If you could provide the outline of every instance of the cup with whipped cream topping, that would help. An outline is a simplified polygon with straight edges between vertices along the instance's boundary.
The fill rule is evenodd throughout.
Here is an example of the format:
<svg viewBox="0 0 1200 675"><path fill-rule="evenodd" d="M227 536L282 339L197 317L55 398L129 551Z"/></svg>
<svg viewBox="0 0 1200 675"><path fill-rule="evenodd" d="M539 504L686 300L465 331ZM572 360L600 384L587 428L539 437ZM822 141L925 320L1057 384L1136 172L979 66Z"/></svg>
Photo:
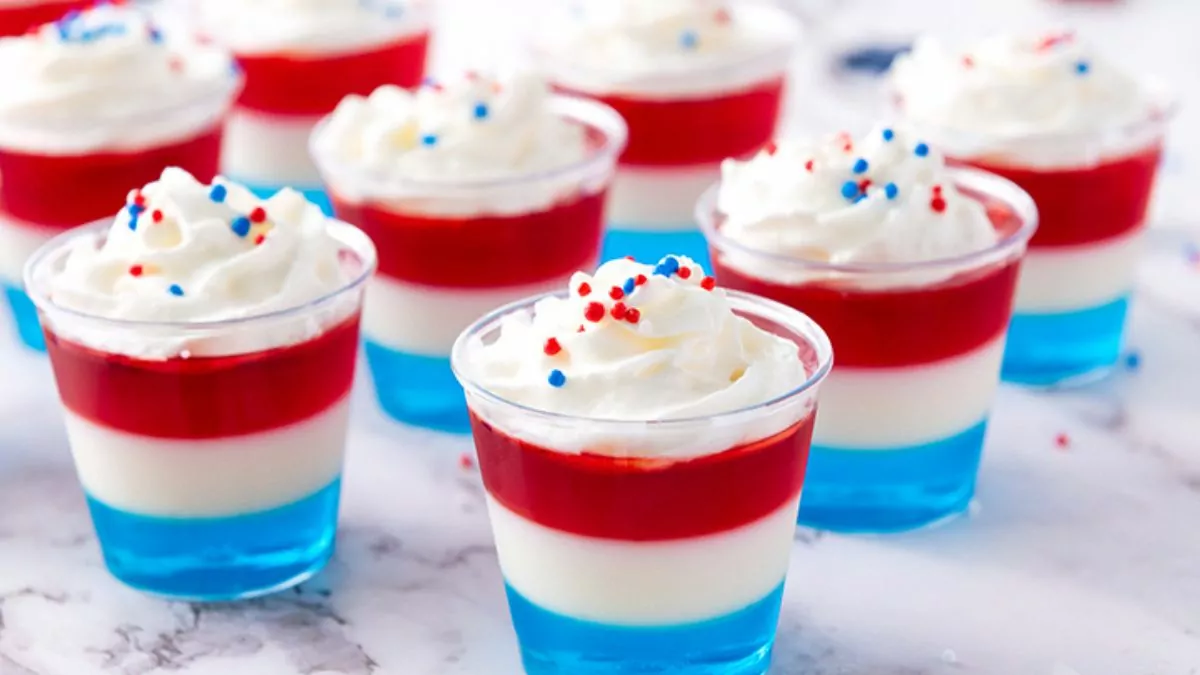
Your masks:
<svg viewBox="0 0 1200 675"><path fill-rule="evenodd" d="M308 152L308 139L318 120L332 112L344 97L354 94L365 96L381 86L389 84L411 89L419 84L424 76L431 33L431 14L425 0L196 0L196 20L202 35L232 50L244 72L246 83L231 114L223 147L222 173L250 187L261 196L268 196L286 185L301 191L312 201L332 213L321 178Z"/></svg>
<svg viewBox="0 0 1200 675"><path fill-rule="evenodd" d="M20 35L43 24L58 20L71 11L81 10L93 4L95 0L0 0L0 36L15 36Z"/></svg>
<svg viewBox="0 0 1200 675"><path fill-rule="evenodd" d="M965 511L973 495L991 403L997 382L1021 259L1038 220L1031 199L1010 181L976 170L949 168L930 145L899 129L881 128L858 140L843 133L816 141L786 141L745 162L730 160L723 166L723 180L702 198L696 212L713 248L714 274L724 286L768 297L806 313L827 330L839 360L824 387L800 516L801 524L839 531L901 531L928 524Z"/></svg>
<svg viewBox="0 0 1200 675"><path fill-rule="evenodd" d="M41 27L22 37L0 39L0 68L5 74L5 95L0 101L0 282L23 341L33 349L44 349L35 311L21 287L22 268L31 253L60 231L95 221L118 209L130 188L154 180L165 166L179 166L208 181L217 173L224 118L241 81L228 55L161 29L142 9L104 4Z"/></svg>
<svg viewBox="0 0 1200 675"><path fill-rule="evenodd" d="M1123 72L1069 32L1037 35L999 35L959 49L929 39L919 40L911 54L898 58L891 80L898 112L953 161L971 165L1012 180L1031 195L1040 213L1040 224L1023 267L1003 367L1004 380L1034 386L1080 384L1110 372L1122 350L1123 332L1152 191L1162 153L1166 126L1174 111L1174 101L1159 85Z"/></svg>
<svg viewBox="0 0 1200 675"><path fill-rule="evenodd" d="M769 666L821 383L831 367L830 341L816 324L798 311L753 295L721 289L690 258L670 256L651 266L620 258L603 264L594 274L576 273L565 290L523 300L493 312L467 329L454 345L452 362L466 392L495 543L526 673L764 673Z"/></svg>
<svg viewBox="0 0 1200 675"><path fill-rule="evenodd" d="M380 274L373 278L364 316L366 351L381 407L396 420L439 430L466 433L469 427L462 391L450 369L449 354L456 336L482 314L520 298L561 286L576 269L593 269L599 258L606 198L626 129L617 113L597 102L552 95L542 80L528 75L501 80L470 73L453 80L428 83L415 93L385 86L368 97L349 96L313 135L312 149L339 217L364 229L380 249Z"/></svg>
<svg viewBox="0 0 1200 675"><path fill-rule="evenodd" d="M363 288L376 263L373 245L360 230L329 218L295 191L283 190L265 201L221 178L206 186L178 168L168 168L158 180L129 193L127 206L115 217L59 235L36 253L25 270L25 281L39 312L65 418L68 439L106 564L115 577L130 586L159 595L201 600L225 600L256 596L292 586L320 571L333 552L350 394L356 360Z"/></svg>
<svg viewBox="0 0 1200 675"><path fill-rule="evenodd" d="M555 87L564 92L596 98L618 111L629 125L629 144L622 156L612 195L603 259L631 256L654 261L667 254L682 253L704 262L709 254L692 215L696 199L719 175L719 164L724 158L749 156L770 141L775 133L784 99L788 65L800 30L790 13L772 4L734 0L573 0L561 20L549 25L533 50Z"/></svg>

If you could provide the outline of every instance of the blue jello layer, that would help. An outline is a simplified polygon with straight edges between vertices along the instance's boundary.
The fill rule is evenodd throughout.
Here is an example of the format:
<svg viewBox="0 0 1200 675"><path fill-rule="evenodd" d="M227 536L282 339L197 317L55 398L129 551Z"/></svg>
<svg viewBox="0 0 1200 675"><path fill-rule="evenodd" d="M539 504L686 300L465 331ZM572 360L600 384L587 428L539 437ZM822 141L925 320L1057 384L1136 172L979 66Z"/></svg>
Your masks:
<svg viewBox="0 0 1200 675"><path fill-rule="evenodd" d="M919 445L889 449L853 449L814 445L811 450L798 518L801 524L820 529L848 532L888 532L910 530L966 511L973 494L987 426L986 419L967 430L943 439Z"/></svg>
<svg viewBox="0 0 1200 675"><path fill-rule="evenodd" d="M333 553L340 489L340 479L315 493L290 504L265 511L218 518L180 518L143 516L114 508L88 495L88 503L105 560L112 574L130 586L156 594L195 600L217 601L251 597L287 588L312 576L323 567Z"/></svg>
<svg viewBox="0 0 1200 675"><path fill-rule="evenodd" d="M673 675L757 675L767 671L778 622L783 590L782 584L764 598L736 612L701 622L653 627L612 625L571 618L538 606L506 584L508 602L519 641L525 668L530 675L558 674L577 675L669 673ZM706 589L696 588L695 593L704 593ZM612 593L620 593L623 589L613 588Z"/></svg>
<svg viewBox="0 0 1200 675"><path fill-rule="evenodd" d="M468 433L470 429L463 390L452 372L449 358L424 356L390 349L368 339L364 346L379 402L388 415L404 423L452 433Z"/></svg>
<svg viewBox="0 0 1200 675"><path fill-rule="evenodd" d="M1095 307L1077 311L1048 314L1016 314L1010 321L1001 377L1006 382L1033 386L1067 385L1091 381L1111 371L1121 353L1124 327L1130 299L1126 297Z"/></svg>
<svg viewBox="0 0 1200 675"><path fill-rule="evenodd" d="M326 215L333 215L332 205L326 192L320 187L289 186L302 193L304 197L321 208ZM270 197L284 187L280 185L268 185L256 183L252 181L245 181L234 178L236 182L243 185L256 195L265 199Z"/></svg>
<svg viewBox="0 0 1200 675"><path fill-rule="evenodd" d="M700 231L696 228L665 231L622 229L620 224L610 224L605 236L602 252L602 262L627 256L633 256L637 261L652 264L669 255L684 255L701 264L705 270L711 271L709 251L706 241Z"/></svg>
<svg viewBox="0 0 1200 675"><path fill-rule="evenodd" d="M10 308L18 335L22 342L31 349L44 352L46 348L42 331L35 306L24 291L17 287L4 283L0 285L3 289L6 301Z"/></svg>

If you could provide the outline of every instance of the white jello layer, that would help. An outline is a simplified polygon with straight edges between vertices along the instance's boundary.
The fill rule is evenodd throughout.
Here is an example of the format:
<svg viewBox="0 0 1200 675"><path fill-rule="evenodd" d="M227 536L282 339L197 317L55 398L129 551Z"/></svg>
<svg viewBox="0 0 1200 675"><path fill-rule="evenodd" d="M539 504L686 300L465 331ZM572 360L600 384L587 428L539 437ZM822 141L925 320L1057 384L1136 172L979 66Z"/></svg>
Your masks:
<svg viewBox="0 0 1200 675"><path fill-rule="evenodd" d="M556 278L537 284L482 289L437 287L415 284L379 274L370 281L364 306L362 329L365 339L393 350L433 357L447 357L457 336L473 322L494 309L527 297L559 289L567 283L568 278Z"/></svg>
<svg viewBox="0 0 1200 675"><path fill-rule="evenodd" d="M0 215L0 280L15 286L21 286L24 265L36 250L61 231L12 220Z"/></svg>
<svg viewBox="0 0 1200 675"><path fill-rule="evenodd" d="M636 626L673 625L717 617L742 609L767 595L783 581L787 571L799 498L754 523L719 534L662 542L628 542L585 537L550 529L519 516L489 497L488 505L499 561L505 580L524 597L543 608L575 618L613 624Z"/></svg>
<svg viewBox="0 0 1200 675"><path fill-rule="evenodd" d="M226 438L195 440L162 439L123 432L100 426L67 411L65 415L68 437L82 486L91 496L115 508L143 515L167 517L223 517L259 511L292 503L331 483L341 472L349 404L348 397L318 415L293 425L261 433Z"/></svg>
<svg viewBox="0 0 1200 675"><path fill-rule="evenodd" d="M1129 294L1133 285L1136 265L1142 250L1143 233L1140 228L1130 234L1101 242L1072 247L1030 248L1023 262L1015 300L1015 312L1020 313L1053 313L1077 311L1109 303Z"/></svg>
<svg viewBox="0 0 1200 675"><path fill-rule="evenodd" d="M320 117L293 117L272 115L243 108L234 108L228 119L222 147L221 173L252 185L287 186L306 189L321 185L321 178L308 152L309 137Z"/></svg>
<svg viewBox="0 0 1200 675"><path fill-rule="evenodd" d="M720 177L720 164L685 167L641 167L623 166L619 167L611 189L608 204L608 220L617 230L649 230L662 231L687 230L696 228L694 214L695 204L703 192Z"/></svg>
<svg viewBox="0 0 1200 675"><path fill-rule="evenodd" d="M897 368L859 368L836 365L822 386L813 444L849 449L882 450L925 443L945 438L974 426L986 417L997 386L1005 339L1001 335L991 342L967 354L925 365Z"/></svg>

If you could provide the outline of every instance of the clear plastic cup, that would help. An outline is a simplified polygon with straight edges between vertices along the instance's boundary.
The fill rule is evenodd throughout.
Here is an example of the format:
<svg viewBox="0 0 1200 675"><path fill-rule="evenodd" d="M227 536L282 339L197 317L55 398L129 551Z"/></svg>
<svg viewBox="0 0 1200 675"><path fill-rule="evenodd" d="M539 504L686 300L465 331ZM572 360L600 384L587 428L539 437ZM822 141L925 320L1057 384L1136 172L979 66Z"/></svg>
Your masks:
<svg viewBox="0 0 1200 675"><path fill-rule="evenodd" d="M822 390L821 417L817 423L799 523L828 530L881 532L909 530L964 512L973 496L992 398L998 383L1001 360L1022 257L1037 226L1037 212L1027 194L1007 180L977 170L951 169L950 178L961 192L984 203L1001 239L993 246L977 253L919 263L836 264L819 262L748 248L723 235L715 185L699 202L696 213L712 248L715 275L721 285L767 297L807 313L828 332L839 361Z"/></svg>
<svg viewBox="0 0 1200 675"><path fill-rule="evenodd" d="M625 142L625 125L614 111L595 102L556 95L550 103L555 113L587 128L592 150L583 161L551 171L491 181L435 182L402 179L343 164L322 151L320 142L324 121L313 135L312 150L338 217L363 229L376 242L380 257L380 272L371 282L363 317L366 353L380 404L386 413L399 421L442 431L466 433L469 427L462 391L451 370L449 356L455 337L482 314L525 296L562 287L575 271L594 267L599 257L605 205L617 158Z"/></svg>
<svg viewBox="0 0 1200 675"><path fill-rule="evenodd" d="M1040 225L1029 246L1017 293L1002 374L1004 381L1037 387L1084 385L1110 373L1122 353L1126 317L1131 300L1137 263L1141 255L1149 205L1162 156L1166 127L1177 109L1176 100L1159 87L1147 116L1132 123L1096 132L994 137L915 125L918 132L942 151L949 161L971 166L1005 177L1028 192L1038 207ZM903 104L896 102L898 112L903 115Z"/></svg>
<svg viewBox="0 0 1200 675"><path fill-rule="evenodd" d="M495 337L505 321L534 314L539 296L501 308L469 327L453 346L452 363L465 388L499 561L526 672L541 673L762 673L769 667L820 385L831 367L832 351L823 330L801 313L762 298L730 290L728 297L733 310L765 329L795 342L812 375L788 394L742 409L699 418L667 421L616 421L547 413L506 400L479 385L473 353Z"/></svg>
<svg viewBox="0 0 1200 675"><path fill-rule="evenodd" d="M343 247L340 258L351 280L338 290L300 306L267 314L217 322L163 323L114 320L56 305L50 282L75 246L101 245L111 223L109 219L57 236L33 256L26 269L26 284L39 313L64 412L68 439L106 565L115 577L134 588L159 595L206 601L253 597L293 586L319 572L333 553L348 408L358 346L358 329L364 285L376 265L373 246L363 233L345 223L332 223L329 234Z"/></svg>

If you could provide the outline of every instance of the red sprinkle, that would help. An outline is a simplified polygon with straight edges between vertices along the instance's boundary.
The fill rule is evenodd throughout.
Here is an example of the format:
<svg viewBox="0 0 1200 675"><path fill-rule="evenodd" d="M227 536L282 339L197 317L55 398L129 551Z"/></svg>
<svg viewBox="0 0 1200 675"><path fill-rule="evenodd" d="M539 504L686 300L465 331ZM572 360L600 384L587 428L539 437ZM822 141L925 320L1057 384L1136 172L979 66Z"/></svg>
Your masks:
<svg viewBox="0 0 1200 675"><path fill-rule="evenodd" d="M577 329L577 333L581 333L585 332L585 326L581 324L582 325L579 325Z"/></svg>
<svg viewBox="0 0 1200 675"><path fill-rule="evenodd" d="M459 467L465 470L471 470L474 466L474 461L472 457L466 453L462 453L459 458Z"/></svg>
<svg viewBox="0 0 1200 675"><path fill-rule="evenodd" d="M777 152L778 148L777 144L773 141L768 141L764 147L764 151L767 155L772 156Z"/></svg>
<svg viewBox="0 0 1200 675"><path fill-rule="evenodd" d="M601 321L605 315L605 309L604 305L598 302L590 302L585 309L585 317L588 321L595 322Z"/></svg>
<svg viewBox="0 0 1200 675"><path fill-rule="evenodd" d="M163 219L163 214L160 210L156 209L151 212L151 218L154 223L160 223Z"/></svg>
<svg viewBox="0 0 1200 675"><path fill-rule="evenodd" d="M704 278L701 282L701 287L706 290L711 291L715 288L716 283L713 277L709 276Z"/></svg>
<svg viewBox="0 0 1200 675"><path fill-rule="evenodd" d="M973 68L975 64L973 58L969 56L964 56L962 59L962 63L964 67L969 68Z"/></svg>
<svg viewBox="0 0 1200 675"><path fill-rule="evenodd" d="M561 345L556 338L551 337L546 340L543 350L546 355L552 356L556 355L562 351Z"/></svg>
<svg viewBox="0 0 1200 675"><path fill-rule="evenodd" d="M263 223L267 218L266 210L261 207L255 207L248 215L249 220L253 223Z"/></svg>
<svg viewBox="0 0 1200 675"><path fill-rule="evenodd" d="M634 256L630 255L628 255L624 257L625 260L630 261L636 261Z"/></svg>
<svg viewBox="0 0 1200 675"><path fill-rule="evenodd" d="M644 285L647 281L647 277L643 274L638 274L635 278L635 285L638 286Z"/></svg>
<svg viewBox="0 0 1200 675"><path fill-rule="evenodd" d="M136 205L140 207L145 207L145 197L140 192L136 192L134 197L133 202Z"/></svg>
<svg viewBox="0 0 1200 675"><path fill-rule="evenodd" d="M590 294L592 289L588 283L584 282L578 286L577 290L578 294L582 297L586 297Z"/></svg>
<svg viewBox="0 0 1200 675"><path fill-rule="evenodd" d="M930 204L930 208L937 213L941 213L945 211L946 207L946 203L944 199L940 196L936 196L931 200Z"/></svg>
<svg viewBox="0 0 1200 675"><path fill-rule="evenodd" d="M177 56L171 56L168 61L169 69L173 72L180 72L183 68L183 62L181 58Z"/></svg>
<svg viewBox="0 0 1200 675"><path fill-rule="evenodd" d="M812 172L814 169L814 161L810 159L811 160L807 160L805 164L805 168L808 172Z"/></svg>
<svg viewBox="0 0 1200 675"><path fill-rule="evenodd" d="M1065 433L1058 433L1055 438L1055 443L1060 449L1064 449L1070 446L1071 442L1069 436Z"/></svg>
<svg viewBox="0 0 1200 675"><path fill-rule="evenodd" d="M860 192L865 194L868 188L871 186L872 182L868 179L864 179L859 182L858 186Z"/></svg>
<svg viewBox="0 0 1200 675"><path fill-rule="evenodd" d="M144 272L143 266L139 264L134 264L129 269L129 275L136 277L140 277Z"/></svg>
<svg viewBox="0 0 1200 675"><path fill-rule="evenodd" d="M609 292L609 296L614 300L619 300L624 297L624 292L622 288L616 286L612 286Z"/></svg>
<svg viewBox="0 0 1200 675"><path fill-rule="evenodd" d="M932 187L932 191L935 196L940 196L943 189L941 185L935 185Z"/></svg>
<svg viewBox="0 0 1200 675"><path fill-rule="evenodd" d="M616 302L611 309L611 314L614 319L621 320L625 318L627 314L627 308L625 304L621 302Z"/></svg>
<svg viewBox="0 0 1200 675"><path fill-rule="evenodd" d="M691 277L692 271L689 267L681 267L677 273L679 277L686 280Z"/></svg>
<svg viewBox="0 0 1200 675"><path fill-rule="evenodd" d="M718 8L715 13L714 16L715 21L719 24L728 24L731 20L731 16L727 9L723 8Z"/></svg>
<svg viewBox="0 0 1200 675"><path fill-rule="evenodd" d="M625 314L625 320L632 324L637 324L640 319L640 311L636 308L629 308Z"/></svg>
<svg viewBox="0 0 1200 675"><path fill-rule="evenodd" d="M260 234L255 237L254 241L254 245L261 245L265 240L265 234Z"/></svg>

